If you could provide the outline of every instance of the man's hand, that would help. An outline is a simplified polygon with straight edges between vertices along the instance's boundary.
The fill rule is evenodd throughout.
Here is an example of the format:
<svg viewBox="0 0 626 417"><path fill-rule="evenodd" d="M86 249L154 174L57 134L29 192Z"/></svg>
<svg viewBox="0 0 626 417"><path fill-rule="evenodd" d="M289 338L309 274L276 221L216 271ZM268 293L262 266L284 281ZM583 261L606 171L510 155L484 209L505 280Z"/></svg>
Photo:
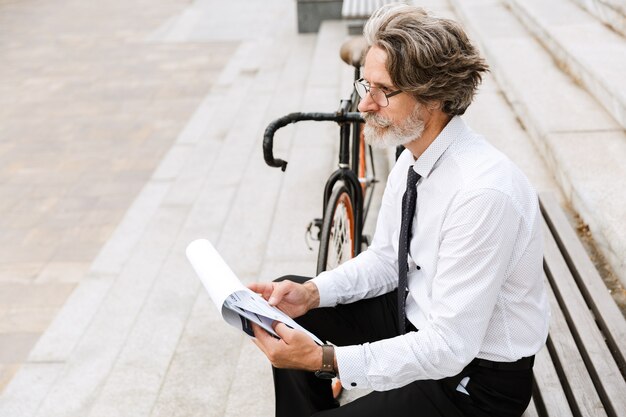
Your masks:
<svg viewBox="0 0 626 417"><path fill-rule="evenodd" d="M319 293L314 283L308 282L301 284L286 280L287 281L276 282L254 283L248 285L248 288L257 293L261 294L264 299L267 300L270 305L275 306L292 318L299 317L319 305Z"/></svg>
<svg viewBox="0 0 626 417"><path fill-rule="evenodd" d="M282 323L276 323L273 327L281 339L277 339L257 325L253 323L252 325L255 337L253 341L262 351L267 357L274 367L312 371L316 371L321 368L322 360L322 348L318 345L307 335L300 331L292 329Z"/></svg>

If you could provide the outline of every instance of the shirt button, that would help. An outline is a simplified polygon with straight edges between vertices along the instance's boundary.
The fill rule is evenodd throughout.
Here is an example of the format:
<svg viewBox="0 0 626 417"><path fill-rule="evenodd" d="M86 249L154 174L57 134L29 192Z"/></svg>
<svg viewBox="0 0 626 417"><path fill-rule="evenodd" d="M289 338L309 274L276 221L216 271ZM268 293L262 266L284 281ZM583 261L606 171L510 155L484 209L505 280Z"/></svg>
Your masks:
<svg viewBox="0 0 626 417"><path fill-rule="evenodd" d="M357 385L357 383L356 382L352 382L351 385L352 387L356 387Z"/></svg>
<svg viewBox="0 0 626 417"><path fill-rule="evenodd" d="M421 267L418 265L416 265L416 269L419 270L421 270Z"/></svg>

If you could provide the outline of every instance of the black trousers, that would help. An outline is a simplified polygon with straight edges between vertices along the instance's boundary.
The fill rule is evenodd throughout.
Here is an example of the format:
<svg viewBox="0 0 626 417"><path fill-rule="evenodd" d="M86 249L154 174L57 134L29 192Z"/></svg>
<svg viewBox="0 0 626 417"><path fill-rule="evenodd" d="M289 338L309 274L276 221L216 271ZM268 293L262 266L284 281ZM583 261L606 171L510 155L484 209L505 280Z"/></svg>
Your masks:
<svg viewBox="0 0 626 417"><path fill-rule="evenodd" d="M462 372L455 376L439 380L418 380L403 387L387 391L371 393L340 407L332 395L330 381L316 378L311 372L273 368L277 417L381 417L385 416L438 417L520 417L529 403L532 390L532 369L508 371L469 365ZM297 319L299 323L322 339L339 346L365 343L398 336L397 315L397 299L395 291L378 297L332 308L318 308ZM455 390L459 383L466 376L471 379L465 388L470 395ZM295 276L285 276L276 281L287 279L298 282L304 282L310 278ZM408 331L416 329L408 322Z"/></svg>

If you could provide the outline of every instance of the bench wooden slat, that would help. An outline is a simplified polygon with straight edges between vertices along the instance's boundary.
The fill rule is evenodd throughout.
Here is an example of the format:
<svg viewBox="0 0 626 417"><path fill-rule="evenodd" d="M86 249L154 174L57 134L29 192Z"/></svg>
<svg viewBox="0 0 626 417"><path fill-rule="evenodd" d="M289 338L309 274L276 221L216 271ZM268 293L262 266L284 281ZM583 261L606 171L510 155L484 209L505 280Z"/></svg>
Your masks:
<svg viewBox="0 0 626 417"><path fill-rule="evenodd" d="M581 416L590 417L602 417L607 416L602 403L595 389L579 350L567 324L566 319L560 307L552 288L548 285L547 289L552 315L550 333L547 344L556 370L559 374L559 378L564 385L564 390L567 396L569 404L574 404L579 411ZM546 403L550 402L552 398L546 397Z"/></svg>
<svg viewBox="0 0 626 417"><path fill-rule="evenodd" d="M611 296L597 271L564 214L555 198L552 194L545 193L540 195L541 206L548 225L559 247L563 253L566 261L587 303L594 313L599 325L602 329L608 344L623 374L626 369L626 321Z"/></svg>
<svg viewBox="0 0 626 417"><path fill-rule="evenodd" d="M396 2L399 0L344 0L342 7L342 17L346 19L361 19L365 20L369 18L372 13L380 7L386 4Z"/></svg>
<svg viewBox="0 0 626 417"><path fill-rule="evenodd" d="M546 224L544 222L544 258L549 279L558 301L582 355L590 375L607 411L610 416L619 416L626 412L626 384L617 365L593 316L581 294L571 273L561 254L557 245Z"/></svg>
<svg viewBox="0 0 626 417"><path fill-rule="evenodd" d="M546 410L546 417L574 417L554 365L547 347L544 347L536 356L534 369L533 369L535 380L540 396L537 400L543 403L538 407Z"/></svg>

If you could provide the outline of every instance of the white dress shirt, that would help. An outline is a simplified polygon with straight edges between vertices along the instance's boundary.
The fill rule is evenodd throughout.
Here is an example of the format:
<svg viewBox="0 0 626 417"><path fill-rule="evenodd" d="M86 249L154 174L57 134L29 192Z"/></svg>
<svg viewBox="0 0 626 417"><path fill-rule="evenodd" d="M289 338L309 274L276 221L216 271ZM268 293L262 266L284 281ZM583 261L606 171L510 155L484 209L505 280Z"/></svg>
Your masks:
<svg viewBox="0 0 626 417"><path fill-rule="evenodd" d="M408 294L406 306L407 318L419 331L372 343L335 348L341 382L345 388L369 388L380 391L401 387L415 380L438 379L458 374L473 358L510 362L537 353L547 338L549 310L542 274L543 245L541 231L541 217L536 194L528 180L510 160L474 132L458 116L453 118L416 162L408 149L403 152L389 175L372 244L366 252L330 271L321 274L313 280L320 292L320 306L333 306L385 294L397 287L398 277L397 253L401 219L401 201L406 185L407 170L411 166L422 176L417 185L417 204L409 250Z"/></svg>

